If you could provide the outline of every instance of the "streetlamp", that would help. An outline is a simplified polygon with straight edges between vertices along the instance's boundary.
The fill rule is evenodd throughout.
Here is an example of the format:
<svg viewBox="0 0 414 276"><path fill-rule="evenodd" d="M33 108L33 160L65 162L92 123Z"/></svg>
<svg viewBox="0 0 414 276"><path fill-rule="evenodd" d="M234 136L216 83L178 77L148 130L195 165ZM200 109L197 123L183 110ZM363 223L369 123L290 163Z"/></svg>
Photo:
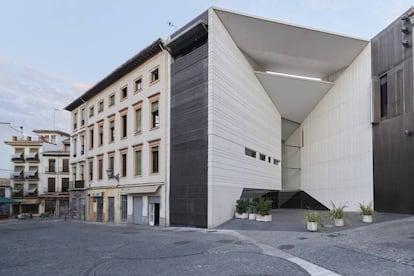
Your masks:
<svg viewBox="0 0 414 276"><path fill-rule="evenodd" d="M106 172L109 179L112 179L113 178L117 180L117 181L119 185L119 173L115 175L114 174L113 169L111 168L109 169L107 169Z"/></svg>

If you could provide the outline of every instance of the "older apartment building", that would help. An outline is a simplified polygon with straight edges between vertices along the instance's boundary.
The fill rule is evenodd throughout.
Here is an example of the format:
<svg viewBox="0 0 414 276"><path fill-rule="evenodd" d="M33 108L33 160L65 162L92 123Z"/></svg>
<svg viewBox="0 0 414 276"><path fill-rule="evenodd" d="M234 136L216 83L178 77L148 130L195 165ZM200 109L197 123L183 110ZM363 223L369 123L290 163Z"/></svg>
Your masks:
<svg viewBox="0 0 414 276"><path fill-rule="evenodd" d="M328 208L331 202L348 204L350 210L356 211L360 203L373 202L377 210L407 213L414 213L412 177L414 161L412 157L414 124L413 115L412 25L414 12L410 9L371 41L272 20L212 7L171 35L159 49L164 63L151 63L141 74L142 65L135 67L140 72L132 75L133 69L122 71L128 62L67 107L73 114L74 130L72 134L76 158L72 160L77 179L87 173L87 192L84 196L87 202L89 219L103 221L147 222L154 207L149 207L159 193L161 210L160 217L169 225L191 225L201 227L215 227L233 217L235 201L241 197L273 196L275 208L292 207L300 208L313 207ZM151 82L144 79L152 76L157 65L162 87L148 92L141 102L131 89L142 76L143 92ZM152 130L154 123L152 100L159 91L159 129ZM151 125L142 124L142 135L135 136L134 114ZM105 168L111 168L109 176L121 174L119 183L105 174ZM159 162L159 175L153 175L154 160ZM107 106L112 96L115 102L113 111ZM133 177L137 170L142 172L142 177ZM148 179L160 176L154 183ZM102 110L102 116L96 115L97 110ZM141 109L140 116L132 112Z"/></svg>
<svg viewBox="0 0 414 276"><path fill-rule="evenodd" d="M69 194L68 195L69 173L68 167L69 157L69 134L61 131L53 130L33 130L39 136L35 139L30 136L12 136L12 141L6 141L5 144L11 146L11 154L12 172L10 173L11 185L11 197L17 200L20 204L12 206L12 215L16 215L20 213L28 213L36 215L47 212L51 215L59 216L67 214Z"/></svg>
<svg viewBox="0 0 414 276"><path fill-rule="evenodd" d="M169 73L169 56L164 48L162 39L158 39L118 68L65 108L72 112L71 156L70 161L71 179L74 187L71 191L71 205L73 213L77 218L105 222L127 222L139 224L162 225L168 224L168 205L166 193L168 184L167 173L167 134L169 127L167 116L168 111Z"/></svg>

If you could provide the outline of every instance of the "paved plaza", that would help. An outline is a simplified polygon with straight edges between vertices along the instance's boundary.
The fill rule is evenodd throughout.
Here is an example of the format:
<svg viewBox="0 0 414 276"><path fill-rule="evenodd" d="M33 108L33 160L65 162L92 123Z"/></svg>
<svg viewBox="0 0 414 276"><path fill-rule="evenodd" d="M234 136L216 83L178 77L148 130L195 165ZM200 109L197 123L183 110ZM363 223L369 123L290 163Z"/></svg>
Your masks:
<svg viewBox="0 0 414 276"><path fill-rule="evenodd" d="M317 233L305 232L299 222L300 211L290 211L274 213L274 220L272 224L234 220L217 229L169 228L153 228L145 226L104 224L57 219L9 220L0 222L0 247L3 249L0 254L0 275L414 275L414 216L384 216L371 225L352 225L342 228L328 227ZM241 229L235 229L238 224L242 225ZM275 219L281 220L276 224Z"/></svg>

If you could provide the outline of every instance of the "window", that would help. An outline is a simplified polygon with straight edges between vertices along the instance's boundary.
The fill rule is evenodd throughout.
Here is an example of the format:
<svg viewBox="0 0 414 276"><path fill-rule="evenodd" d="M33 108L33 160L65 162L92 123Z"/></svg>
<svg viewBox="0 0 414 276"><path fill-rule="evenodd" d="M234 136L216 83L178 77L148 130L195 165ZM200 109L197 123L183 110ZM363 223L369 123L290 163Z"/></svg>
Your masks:
<svg viewBox="0 0 414 276"><path fill-rule="evenodd" d="M142 143L141 145L134 147L134 160L135 170L134 175L137 176L138 176L142 175Z"/></svg>
<svg viewBox="0 0 414 276"><path fill-rule="evenodd" d="M69 188L69 178L62 178L62 192L68 192Z"/></svg>
<svg viewBox="0 0 414 276"><path fill-rule="evenodd" d="M261 153L260 152L260 157L259 155L260 160L265 161L266 159L266 155L265 155Z"/></svg>
<svg viewBox="0 0 414 276"><path fill-rule="evenodd" d="M142 90L142 78L138 78L140 79L135 80L135 90L136 92Z"/></svg>
<svg viewBox="0 0 414 276"><path fill-rule="evenodd" d="M158 105L158 101L156 101L151 103L151 119L152 117L151 123L151 127L154 128L159 127L159 118Z"/></svg>
<svg viewBox="0 0 414 276"><path fill-rule="evenodd" d="M151 146L151 172L154 173L158 173L159 171L159 144Z"/></svg>
<svg viewBox="0 0 414 276"><path fill-rule="evenodd" d="M77 139L75 138L73 138L73 157L76 157L77 153Z"/></svg>
<svg viewBox="0 0 414 276"><path fill-rule="evenodd" d="M89 109L89 118L93 117L94 115L94 106L91 106Z"/></svg>
<svg viewBox="0 0 414 276"><path fill-rule="evenodd" d="M104 100L101 100L98 104L98 113L99 113L103 112L104 108Z"/></svg>
<svg viewBox="0 0 414 276"><path fill-rule="evenodd" d="M121 153L121 176L123 177L127 176L127 154L126 150Z"/></svg>
<svg viewBox="0 0 414 276"><path fill-rule="evenodd" d="M103 145L103 122L99 124L99 144L100 146Z"/></svg>
<svg viewBox="0 0 414 276"><path fill-rule="evenodd" d="M115 94L111 94L110 96L109 94L109 102L108 103L109 107L115 104Z"/></svg>
<svg viewBox="0 0 414 276"><path fill-rule="evenodd" d="M84 164L80 165L80 180L84 180L84 165L82 165Z"/></svg>
<svg viewBox="0 0 414 276"><path fill-rule="evenodd" d="M55 164L56 160L54 159L49 159L48 162L49 163L48 166L49 164L48 172L56 172Z"/></svg>
<svg viewBox="0 0 414 276"><path fill-rule="evenodd" d="M56 135L51 135L51 140L50 140L52 144L56 144Z"/></svg>
<svg viewBox="0 0 414 276"><path fill-rule="evenodd" d="M82 128L85 124L85 108L82 108L81 111L81 126Z"/></svg>
<svg viewBox="0 0 414 276"><path fill-rule="evenodd" d="M386 118L388 115L388 106L387 79L387 75L385 75L380 78L380 88L381 106L381 118Z"/></svg>
<svg viewBox="0 0 414 276"><path fill-rule="evenodd" d="M256 151L254 151L248 148L245 148L245 155L255 158L256 158Z"/></svg>
<svg viewBox="0 0 414 276"><path fill-rule="evenodd" d="M110 118L109 125L109 143L112 143L114 140L114 135L115 127L114 116L111 120Z"/></svg>
<svg viewBox="0 0 414 276"><path fill-rule="evenodd" d="M76 181L77 178L76 175L77 177L76 166L73 166L72 169L72 175L73 181Z"/></svg>
<svg viewBox="0 0 414 276"><path fill-rule="evenodd" d="M122 88L121 89L121 100L125 100L123 99L127 98L128 94L127 86L126 86Z"/></svg>
<svg viewBox="0 0 414 276"><path fill-rule="evenodd" d="M272 158L269 156L268 158L268 162L271 163Z"/></svg>
<svg viewBox="0 0 414 276"><path fill-rule="evenodd" d="M103 178L103 156L99 156L98 159L98 180L102 180Z"/></svg>
<svg viewBox="0 0 414 276"><path fill-rule="evenodd" d="M93 179L93 159L89 159L89 180L92 181Z"/></svg>
<svg viewBox="0 0 414 276"><path fill-rule="evenodd" d="M75 112L73 116L73 129L76 130L77 128L77 123L78 117L77 116L77 112Z"/></svg>
<svg viewBox="0 0 414 276"><path fill-rule="evenodd" d="M69 159L63 159L62 163L63 167L62 172L69 172Z"/></svg>
<svg viewBox="0 0 414 276"><path fill-rule="evenodd" d="M81 142L81 155L84 155L85 151L85 139L84 135L82 135L80 136Z"/></svg>
<svg viewBox="0 0 414 276"><path fill-rule="evenodd" d="M135 133L140 133L142 129L142 117L141 119L142 115L141 108L139 108L135 110Z"/></svg>
<svg viewBox="0 0 414 276"><path fill-rule="evenodd" d="M93 125L89 130L89 149L92 149L94 146L94 132Z"/></svg>
<svg viewBox="0 0 414 276"><path fill-rule="evenodd" d="M157 68L151 71L151 83L155 82L159 80L159 69Z"/></svg>
<svg viewBox="0 0 414 276"><path fill-rule="evenodd" d="M53 178L48 178L48 192L55 192L56 190L56 180L53 176Z"/></svg>
<svg viewBox="0 0 414 276"><path fill-rule="evenodd" d="M121 138L123 138L127 137L127 115L125 112L122 116L121 114Z"/></svg>
<svg viewBox="0 0 414 276"><path fill-rule="evenodd" d="M275 165L279 165L280 161L274 158L273 159L273 164Z"/></svg>
<svg viewBox="0 0 414 276"><path fill-rule="evenodd" d="M112 153L108 153L108 169L112 169L113 173L114 171L114 152L110 152Z"/></svg>

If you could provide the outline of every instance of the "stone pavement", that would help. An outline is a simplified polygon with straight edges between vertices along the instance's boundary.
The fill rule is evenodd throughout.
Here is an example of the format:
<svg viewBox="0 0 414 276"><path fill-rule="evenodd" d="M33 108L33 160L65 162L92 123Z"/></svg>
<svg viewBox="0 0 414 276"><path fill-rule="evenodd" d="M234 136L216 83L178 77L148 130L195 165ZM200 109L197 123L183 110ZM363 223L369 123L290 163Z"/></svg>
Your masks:
<svg viewBox="0 0 414 276"><path fill-rule="evenodd" d="M241 235L254 240L257 244L261 244L275 248L313 264L317 265L329 271L343 275L414 275L414 217L405 215L377 213L375 224L364 224L359 222L360 218L357 214L348 214L351 223L344 227L327 227L316 233L310 233L305 230L305 224L303 220L305 210L276 210L273 214L273 223L262 223L237 220L233 220L221 226L220 229L235 229L239 228L244 230L235 230Z"/></svg>

